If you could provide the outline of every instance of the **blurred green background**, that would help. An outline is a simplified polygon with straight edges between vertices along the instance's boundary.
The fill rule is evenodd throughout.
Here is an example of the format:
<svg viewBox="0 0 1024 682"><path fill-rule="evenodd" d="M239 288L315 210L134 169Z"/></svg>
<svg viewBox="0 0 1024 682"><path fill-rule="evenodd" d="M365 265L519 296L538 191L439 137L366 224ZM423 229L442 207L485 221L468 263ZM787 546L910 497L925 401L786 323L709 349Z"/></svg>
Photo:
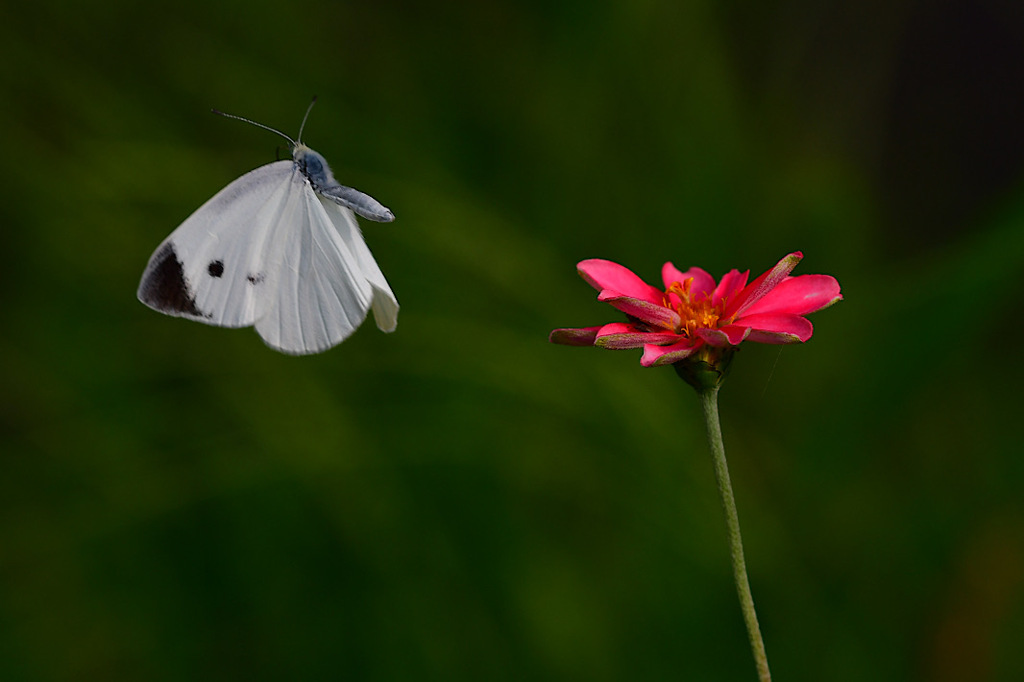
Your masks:
<svg viewBox="0 0 1024 682"><path fill-rule="evenodd" d="M166 6L130 2L22 3L1 9L0 126L8 148L0 179L3 253L0 270L0 680L749 680L755 675L731 578L724 528L696 397L669 369L641 369L638 353L555 347L545 340L551 327L597 325L617 318L574 273L581 258L612 258L655 282L663 262L761 273L792 249L807 255L796 272L836 275L847 300L814 316L815 338L801 347L744 346L722 395L722 415L755 599L776 680L1024 680L1024 519L1020 328L1024 259L1024 8L1020 1L514 2L184 2ZM212 106L295 133L311 94L320 95L304 137L330 161L339 180L375 195L399 216L393 225L363 224L366 237L402 305L397 333L384 336L369 323L344 344L318 357L292 358L269 351L252 330L228 331L158 315L135 301L137 281L154 247L192 211L232 179L275 158L277 137L209 113Z"/></svg>

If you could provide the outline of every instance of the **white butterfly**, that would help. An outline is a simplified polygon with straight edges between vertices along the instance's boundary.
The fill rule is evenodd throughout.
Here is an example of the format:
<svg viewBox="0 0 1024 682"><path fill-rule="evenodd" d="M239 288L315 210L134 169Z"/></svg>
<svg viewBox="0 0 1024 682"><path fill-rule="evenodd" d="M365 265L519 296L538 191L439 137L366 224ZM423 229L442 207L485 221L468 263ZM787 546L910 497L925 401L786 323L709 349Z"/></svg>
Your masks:
<svg viewBox="0 0 1024 682"><path fill-rule="evenodd" d="M322 352L340 343L355 331L372 308L378 328L389 333L397 327L398 302L362 237L354 213L376 222L394 221L392 212L368 195L337 183L324 157L301 142L304 117L297 141L274 129L237 116L223 114L275 132L289 141L293 157L257 168L229 184L184 221L154 252L143 274L137 294L140 301L160 312L223 327L253 326L268 346L282 352L296 355Z"/></svg>

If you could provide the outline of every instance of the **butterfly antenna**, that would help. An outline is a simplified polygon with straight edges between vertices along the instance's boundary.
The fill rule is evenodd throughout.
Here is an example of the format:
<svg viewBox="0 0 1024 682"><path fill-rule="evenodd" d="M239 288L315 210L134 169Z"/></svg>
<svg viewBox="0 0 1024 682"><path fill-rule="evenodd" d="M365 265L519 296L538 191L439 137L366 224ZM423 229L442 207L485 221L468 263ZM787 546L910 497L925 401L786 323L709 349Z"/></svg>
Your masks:
<svg viewBox="0 0 1024 682"><path fill-rule="evenodd" d="M317 96L314 95L311 102L306 111L301 124L298 136L298 140L301 142L302 138L302 134L307 120L310 112L317 100Z"/></svg>
<svg viewBox="0 0 1024 682"><path fill-rule="evenodd" d="M243 117L223 112L216 109L210 109L214 113L229 118L246 122L255 126L277 134L289 141L292 147L296 146L296 141L277 129L268 126ZM300 132L300 139L301 137L301 130Z"/></svg>

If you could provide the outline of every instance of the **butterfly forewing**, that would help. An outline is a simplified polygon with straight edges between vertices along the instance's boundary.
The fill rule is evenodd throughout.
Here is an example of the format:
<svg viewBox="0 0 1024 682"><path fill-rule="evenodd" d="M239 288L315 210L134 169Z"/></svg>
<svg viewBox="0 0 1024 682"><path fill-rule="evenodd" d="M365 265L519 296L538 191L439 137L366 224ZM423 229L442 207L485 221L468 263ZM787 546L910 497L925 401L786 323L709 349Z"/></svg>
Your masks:
<svg viewBox="0 0 1024 682"><path fill-rule="evenodd" d="M234 181L199 208L158 247L144 272L138 291L139 299L160 312L226 327L248 327L266 312L273 297L270 292L282 260L273 245L281 236L273 234L280 223L291 189L292 161L280 161L256 169Z"/></svg>

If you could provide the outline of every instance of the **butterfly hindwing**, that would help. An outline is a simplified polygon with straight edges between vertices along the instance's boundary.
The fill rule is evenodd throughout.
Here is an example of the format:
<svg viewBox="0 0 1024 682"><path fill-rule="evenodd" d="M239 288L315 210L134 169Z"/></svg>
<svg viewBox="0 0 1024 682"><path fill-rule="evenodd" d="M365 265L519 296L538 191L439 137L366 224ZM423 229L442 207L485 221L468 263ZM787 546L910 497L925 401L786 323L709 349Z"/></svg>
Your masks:
<svg viewBox="0 0 1024 682"><path fill-rule="evenodd" d="M395 296L376 261L364 240L353 212L328 199L321 199L322 204L335 229L355 257L363 276L368 280L373 290L372 307L376 324L383 332L393 332L397 326L399 305Z"/></svg>
<svg viewBox="0 0 1024 682"><path fill-rule="evenodd" d="M320 352L343 341L363 322L373 302L373 287L363 271L359 260L337 230L307 179L296 168L290 180L291 185L284 211L292 218L275 238L275 249L282 262L272 285L274 298L265 315L256 321L256 330L270 347L291 354L304 354Z"/></svg>

